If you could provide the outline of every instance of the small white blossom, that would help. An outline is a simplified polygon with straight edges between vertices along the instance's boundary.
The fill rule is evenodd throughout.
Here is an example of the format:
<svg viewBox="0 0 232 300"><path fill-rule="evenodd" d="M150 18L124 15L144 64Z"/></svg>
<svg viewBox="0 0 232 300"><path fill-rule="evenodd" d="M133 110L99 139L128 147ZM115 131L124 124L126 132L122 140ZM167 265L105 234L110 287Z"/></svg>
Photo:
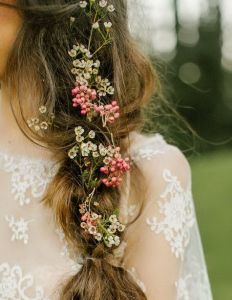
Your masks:
<svg viewBox="0 0 232 300"><path fill-rule="evenodd" d="M71 71L72 74L78 74L78 69L74 68L72 68Z"/></svg>
<svg viewBox="0 0 232 300"><path fill-rule="evenodd" d="M99 96L106 96L106 92L98 91Z"/></svg>
<svg viewBox="0 0 232 300"><path fill-rule="evenodd" d="M93 60L87 60L86 63L86 68L88 69L92 67L93 65Z"/></svg>
<svg viewBox="0 0 232 300"><path fill-rule="evenodd" d="M74 147L70 149L68 153L68 156L72 159L76 157L77 153L76 148L74 148Z"/></svg>
<svg viewBox="0 0 232 300"><path fill-rule="evenodd" d="M109 228L106 230L111 234L115 233L116 231L116 229L111 228L113 229Z"/></svg>
<svg viewBox="0 0 232 300"><path fill-rule="evenodd" d="M99 2L99 6L102 7L106 7L107 5L107 1L105 0L100 0Z"/></svg>
<svg viewBox="0 0 232 300"><path fill-rule="evenodd" d="M79 45L79 49L83 54L86 50L86 49L84 45L82 44Z"/></svg>
<svg viewBox="0 0 232 300"><path fill-rule="evenodd" d="M109 12L113 12L115 9L113 5L109 5L107 8L107 9Z"/></svg>
<svg viewBox="0 0 232 300"><path fill-rule="evenodd" d="M106 27L107 29L112 27L112 23L110 22L104 22L105 29Z"/></svg>
<svg viewBox="0 0 232 300"><path fill-rule="evenodd" d="M38 124L39 123L39 119L37 118L33 118L31 119L34 124Z"/></svg>
<svg viewBox="0 0 232 300"><path fill-rule="evenodd" d="M108 239L110 242L113 242L114 240L112 236L109 236Z"/></svg>
<svg viewBox="0 0 232 300"><path fill-rule="evenodd" d="M98 218L98 214L97 214L93 212L91 215L94 220Z"/></svg>
<svg viewBox="0 0 232 300"><path fill-rule="evenodd" d="M92 58L93 55L92 55L90 51L86 51L86 53L85 54L87 58Z"/></svg>
<svg viewBox="0 0 232 300"><path fill-rule="evenodd" d="M87 226L88 225L84 222L81 222L80 226L83 228L86 228Z"/></svg>
<svg viewBox="0 0 232 300"><path fill-rule="evenodd" d="M34 129L37 131L41 130L40 129L40 126L39 125L35 125Z"/></svg>
<svg viewBox="0 0 232 300"><path fill-rule="evenodd" d="M98 60L97 59L93 65L97 68L101 67L100 66L100 61Z"/></svg>
<svg viewBox="0 0 232 300"><path fill-rule="evenodd" d="M114 155L115 151L112 147L108 147L107 151L107 155L111 157Z"/></svg>
<svg viewBox="0 0 232 300"><path fill-rule="evenodd" d="M80 83L79 84L88 86L88 80L84 79L81 75L77 76L76 77L76 82Z"/></svg>
<svg viewBox="0 0 232 300"><path fill-rule="evenodd" d="M95 138L95 132L92 130L91 130L88 135L90 139L91 137L92 139Z"/></svg>
<svg viewBox="0 0 232 300"><path fill-rule="evenodd" d="M120 242L120 238L117 236L114 237L114 242L115 246L119 246Z"/></svg>
<svg viewBox="0 0 232 300"><path fill-rule="evenodd" d="M82 155L83 157L87 157L89 155L89 151L85 149L82 149Z"/></svg>
<svg viewBox="0 0 232 300"><path fill-rule="evenodd" d="M107 86L111 85L110 84L109 79L105 78L107 79L103 79L102 81L104 85L105 84Z"/></svg>
<svg viewBox="0 0 232 300"><path fill-rule="evenodd" d="M80 143L81 142L84 140L84 137L80 135L77 135L76 137L76 141Z"/></svg>
<svg viewBox="0 0 232 300"><path fill-rule="evenodd" d="M90 73L86 72L84 74L85 79L90 79L91 77Z"/></svg>
<svg viewBox="0 0 232 300"><path fill-rule="evenodd" d="M85 8L87 6L87 2L85 1L80 1L80 4L79 4L81 8Z"/></svg>
<svg viewBox="0 0 232 300"><path fill-rule="evenodd" d="M39 107L39 108L40 113L44 114L42 113L46 113L47 109L46 106L43 105Z"/></svg>
<svg viewBox="0 0 232 300"><path fill-rule="evenodd" d="M102 240L102 234L100 233L96 233L94 237L96 238L94 239L98 239L96 240L100 241Z"/></svg>
<svg viewBox="0 0 232 300"><path fill-rule="evenodd" d="M73 66L75 67L79 67L80 61L81 60L77 59L73 61Z"/></svg>
<svg viewBox="0 0 232 300"><path fill-rule="evenodd" d="M31 120L27 120L27 123L29 127L32 127L33 126L33 122Z"/></svg>
<svg viewBox="0 0 232 300"><path fill-rule="evenodd" d="M76 57L77 53L77 51L73 49L69 50L71 51L68 51L69 56L72 57Z"/></svg>
<svg viewBox="0 0 232 300"><path fill-rule="evenodd" d="M96 144L92 144L92 149L91 149L94 153L97 149L97 145Z"/></svg>
<svg viewBox="0 0 232 300"><path fill-rule="evenodd" d="M84 214L86 212L85 209L81 208L80 210L79 208L79 212L82 214Z"/></svg>
<svg viewBox="0 0 232 300"><path fill-rule="evenodd" d="M79 60L78 67L81 68L85 68L86 66L86 61L85 60L81 60L80 62Z"/></svg>
<svg viewBox="0 0 232 300"><path fill-rule="evenodd" d="M96 151L95 151L92 153L93 157L99 157L99 153Z"/></svg>
<svg viewBox="0 0 232 300"><path fill-rule="evenodd" d="M88 145L86 143L82 143L81 146L82 157L83 156L88 156L90 152L88 148Z"/></svg>
<svg viewBox="0 0 232 300"><path fill-rule="evenodd" d="M77 45L73 45L73 49L77 51L78 51L80 47L79 48L79 44L75 44Z"/></svg>
<svg viewBox="0 0 232 300"><path fill-rule="evenodd" d="M114 88L111 86L107 88L107 93L110 94L114 94Z"/></svg>
<svg viewBox="0 0 232 300"><path fill-rule="evenodd" d="M107 150L101 143L99 146L99 151L101 156L105 156L107 154Z"/></svg>
<svg viewBox="0 0 232 300"><path fill-rule="evenodd" d="M113 223L117 222L117 216L114 214L110 216L109 219L110 222Z"/></svg>
<svg viewBox="0 0 232 300"><path fill-rule="evenodd" d="M70 17L70 23L76 22L75 21L76 18L75 17Z"/></svg>
<svg viewBox="0 0 232 300"><path fill-rule="evenodd" d="M94 226L90 226L88 230L90 234L96 234L97 232L96 227Z"/></svg>
<svg viewBox="0 0 232 300"><path fill-rule="evenodd" d="M48 123L46 121L42 121L40 124L40 128L43 130L46 130L48 127Z"/></svg>
<svg viewBox="0 0 232 300"><path fill-rule="evenodd" d="M125 227L125 225L121 224L118 226L118 231L120 232L124 231Z"/></svg>
<svg viewBox="0 0 232 300"><path fill-rule="evenodd" d="M108 165L111 160L109 157L105 157L103 161L105 165L106 164L107 166L107 163Z"/></svg>
<svg viewBox="0 0 232 300"><path fill-rule="evenodd" d="M94 68L92 72L94 75L97 75L99 71L99 70Z"/></svg>
<svg viewBox="0 0 232 300"><path fill-rule="evenodd" d="M80 136L83 132L84 134L84 128L81 126L77 126L79 127L75 127L75 134L78 135L80 134Z"/></svg>
<svg viewBox="0 0 232 300"><path fill-rule="evenodd" d="M99 28L99 24L100 23L96 22L91 26L95 29L98 29Z"/></svg>

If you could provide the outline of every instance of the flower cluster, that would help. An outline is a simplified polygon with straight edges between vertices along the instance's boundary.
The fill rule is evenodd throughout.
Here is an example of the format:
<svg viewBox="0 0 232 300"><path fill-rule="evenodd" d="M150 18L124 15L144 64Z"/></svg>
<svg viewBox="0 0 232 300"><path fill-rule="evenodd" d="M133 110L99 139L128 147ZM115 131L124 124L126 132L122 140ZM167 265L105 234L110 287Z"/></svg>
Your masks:
<svg viewBox="0 0 232 300"><path fill-rule="evenodd" d="M89 49L82 44L76 43L70 51L68 51L69 55L73 60L72 65L73 63L73 67L70 72L75 75L76 82L80 85L92 85L96 86L96 90L99 96L106 96L107 94L111 95L114 94L114 89L107 78L102 78L99 74L100 62L97 58L94 62L93 58L94 54L91 53Z"/></svg>
<svg viewBox="0 0 232 300"><path fill-rule="evenodd" d="M110 103L112 104L100 105L94 105L94 109L95 111L100 113L100 114L103 118L103 125L104 127L106 123L110 123L111 124L118 119L120 115L119 111L119 107L117 101L114 100Z"/></svg>
<svg viewBox="0 0 232 300"><path fill-rule="evenodd" d="M95 81L95 78L99 72L100 62L99 60L93 61L95 60L91 59L93 56L90 52L88 48L87 48L82 44L76 43L78 44L73 45L73 48L68 52L70 57L73 59L73 68L71 69L71 73L75 75L76 81L77 82L81 85L88 85L91 80L91 82Z"/></svg>
<svg viewBox="0 0 232 300"><path fill-rule="evenodd" d="M94 61L95 60L89 59L93 57L93 56L89 50L83 45L78 43L69 51L69 55L73 58L73 67L71 71L75 76L76 81L75 86L72 90L73 101L73 107L77 108L80 107L81 111L79 112L83 115L87 115L88 119L91 121L93 117L99 113L103 119L104 127L108 123L113 123L119 116L119 107L117 101L112 100L110 104L104 104L100 98L111 95L110 96L114 94L114 89L110 82L108 78L102 78L99 74L100 61L98 59Z"/></svg>
<svg viewBox="0 0 232 300"><path fill-rule="evenodd" d="M101 143L98 144L93 142L90 140L95 138L96 134L94 130L90 130L86 136L84 136L85 130L81 125L75 128L76 141L77 143L69 150L68 154L71 159L74 159L78 155L86 158L87 157L89 158L88 165L89 167L91 165L95 170L99 170L107 176L98 181L95 179L94 183L100 182L104 183L108 187L117 187L122 181L122 177L124 173L130 170L129 158L122 159L120 152L120 147L115 147L111 145L105 146Z"/></svg>
<svg viewBox="0 0 232 300"><path fill-rule="evenodd" d="M92 101L96 99L96 94L97 96L96 90L88 88L87 87L86 85L82 85L75 87L72 91L72 95L76 97L72 99L73 103L73 107L77 107L80 106L81 108L81 114L84 115L91 111Z"/></svg>
<svg viewBox="0 0 232 300"><path fill-rule="evenodd" d="M115 9L113 5L108 5L108 1L106 0L99 0L99 7L104 8L106 8L109 12L113 12ZM86 8L88 4L88 2L86 1L80 1L80 7L82 8ZM95 2L95 0L92 0L92 2Z"/></svg>
<svg viewBox="0 0 232 300"><path fill-rule="evenodd" d="M54 114L52 113L49 114L48 115L46 106L43 105L39 107L39 112L41 117L40 118L36 117L29 119L27 121L28 126L34 128L35 131L43 130L47 130L49 125L52 125L54 117Z"/></svg>
<svg viewBox="0 0 232 300"><path fill-rule="evenodd" d="M80 110L81 115L87 115L89 120L91 120L94 115L95 117L98 113L103 118L104 122L103 121L104 126L108 123L113 123L120 116L118 103L114 100L109 104L104 105L99 101L97 102L101 104L98 104L94 103L94 100L102 93L103 93L90 88L89 89L87 85L79 85L79 84L74 88L72 90L72 95L74 98L72 99L73 105L73 107L80 107L81 111ZM110 91L106 89L106 92L110 93Z"/></svg>
<svg viewBox="0 0 232 300"><path fill-rule="evenodd" d="M117 232L123 232L126 226L120 223L116 214L112 214L107 218L97 214L95 212L91 212L87 211L86 207L87 207L86 203L83 204L80 204L80 208L79 210L82 215L81 220L81 226L85 231L94 236L95 239L99 242L103 240L107 247L112 247L113 245L117 246L120 244L120 240L119 236L116 235Z"/></svg>
<svg viewBox="0 0 232 300"><path fill-rule="evenodd" d="M113 158L107 158L107 159L103 161L106 162L106 165L100 168L100 171L107 175L107 178L102 179L102 182L108 187L117 187L122 181L122 175L129 170L130 170L129 159L129 158L122 159L120 152L119 154L120 149L118 146L115 150L115 153Z"/></svg>
<svg viewBox="0 0 232 300"><path fill-rule="evenodd" d="M120 243L120 238L118 234L125 230L125 225L119 222L119 211L115 210L110 215L97 213L97 206L99 209L100 200L94 196L97 188L103 184L108 188L116 188L121 184L125 173L130 170L130 163L129 158L122 158L120 151L120 147L116 146L112 133L108 125L112 125L120 116L120 108L114 96L114 88L109 79L101 77L101 63L97 54L102 48L111 43L111 30L112 24L109 19L106 19L108 14L113 12L116 9L106 0L91 0L87 1L80 1L79 4L91 21L91 27L88 47L78 42L67 52L72 59L72 65L71 72L75 77L75 85L72 90L72 107L80 109L80 115L87 118L91 122L94 118L101 117L102 122L102 126L107 128L107 131L110 135L112 143L105 145L97 140L97 133L93 130L86 132L83 126L79 126L75 127L75 145L69 150L68 155L79 167L81 174L82 185L86 190L87 195L79 205L80 219L80 227L87 233L93 236L96 241L104 243L107 247L118 246ZM99 32L98 36L102 37L102 44L98 43L98 49L91 49L91 43L95 32ZM75 26L75 19L73 16L70 20L71 26Z"/></svg>

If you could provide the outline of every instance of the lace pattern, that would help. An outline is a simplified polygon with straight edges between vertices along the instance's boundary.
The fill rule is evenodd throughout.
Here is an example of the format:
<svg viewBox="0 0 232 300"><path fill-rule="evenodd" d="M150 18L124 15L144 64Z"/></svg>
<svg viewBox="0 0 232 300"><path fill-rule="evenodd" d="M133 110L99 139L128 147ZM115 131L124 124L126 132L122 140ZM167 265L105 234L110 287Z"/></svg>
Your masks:
<svg viewBox="0 0 232 300"><path fill-rule="evenodd" d="M162 234L170 247L172 252L176 258L180 258L182 267L179 278L173 283L176 287L177 295L177 300L212 300L206 267L203 260L198 256L201 245L199 241L193 240L193 233L197 227L194 210L190 185L184 189L178 177L168 169L164 168L161 173L165 186L164 192L160 194L157 202L158 208L158 216L151 215L143 221L148 231L152 230L153 234ZM29 241L33 238L31 223L37 221L31 216L29 217L25 214L20 217L21 208L27 205L29 209L35 204L35 210L37 204L33 199L42 197L48 184L56 173L59 166L51 161L46 161L38 159L31 159L27 157L19 157L7 155L6 153L0 152L0 169L9 174L11 193L16 204L16 213L12 211L3 214L3 219L7 224L6 229L8 229L14 245L25 245L24 249L28 249L33 244ZM46 286L38 286L37 281L37 275L33 277L33 271L23 272L24 265L18 264L10 264L4 260L0 264L0 300L51 300L45 293ZM154 158L164 157L167 152L167 145L162 136L157 134L150 138L145 138L138 144L131 149L131 156L134 161L148 160L149 162ZM81 269L82 263L81 257L74 255L65 240L64 233L58 229L53 233L58 235L60 242L60 247L58 240L57 249L58 260L64 258L67 263L67 270L76 273ZM146 280L139 277L139 270L135 263L128 270L134 279L144 292L150 287L145 285ZM128 250L126 241L123 241L120 247L114 252L115 262L120 261L124 255L125 249ZM136 205L133 204L128 206L126 213L128 217L135 215ZM41 272L40 276L45 273L49 276L48 272L41 268ZM192 253L197 253L194 259Z"/></svg>
<svg viewBox="0 0 232 300"><path fill-rule="evenodd" d="M131 157L132 161L138 161L146 159L147 160L151 160L155 155L164 153L164 147L166 144L165 140L163 138L160 134L156 134L155 137L149 137L151 138L153 143L149 145L146 145L146 142L141 146L134 149L132 147L131 152ZM146 141L149 142L151 142L151 140Z"/></svg>
<svg viewBox="0 0 232 300"><path fill-rule="evenodd" d="M186 191L182 188L180 183L176 176L172 175L169 170L165 169L163 172L163 177L166 183L167 183L165 191L160 195L161 200L158 202L159 208L162 218L153 217L149 217L146 221L149 226L151 230L158 234L163 233L166 239L169 243L172 251L178 259L179 257L184 260L184 251L189 243L190 239L190 228L195 224L194 210L191 193L190 187L188 187Z"/></svg>
<svg viewBox="0 0 232 300"><path fill-rule="evenodd" d="M177 289L177 293L178 297L177 300L196 300L200 299L207 300L212 300L212 296L210 286L209 280L207 275L207 271L203 256L197 257L194 252L196 251L192 246L189 251L184 267L182 270L180 278L175 283ZM194 231L193 236L197 235Z"/></svg>
<svg viewBox="0 0 232 300"><path fill-rule="evenodd" d="M45 295L42 287L34 286L34 279L32 275L28 273L29 274L24 274L20 266L18 265L14 265L11 267L8 263L4 263L0 265L0 299L3 300L49 300ZM28 290L34 287L34 296L30 298L27 294Z"/></svg>
<svg viewBox="0 0 232 300"><path fill-rule="evenodd" d="M22 206L30 203L32 198L37 198L42 197L46 189L48 183L49 183L56 173L59 165L54 165L54 163L50 161L45 161L41 159L31 159L26 157L20 156L12 156L5 154L7 153L0 152L0 169L11 174L11 191L14 196L14 199Z"/></svg>
<svg viewBox="0 0 232 300"><path fill-rule="evenodd" d="M175 284L177 291L177 300L191 300L190 297L188 289L187 281L192 279L192 275L190 274L188 274L188 275L182 278L182 277L177 280Z"/></svg>
<svg viewBox="0 0 232 300"><path fill-rule="evenodd" d="M14 216L5 216L5 219L8 223L9 227L12 231L12 234L11 241L19 240L17 241L23 241L24 245L28 243L29 236L28 231L28 224L35 220L28 220L26 221L25 219L21 218L17 220L16 220Z"/></svg>

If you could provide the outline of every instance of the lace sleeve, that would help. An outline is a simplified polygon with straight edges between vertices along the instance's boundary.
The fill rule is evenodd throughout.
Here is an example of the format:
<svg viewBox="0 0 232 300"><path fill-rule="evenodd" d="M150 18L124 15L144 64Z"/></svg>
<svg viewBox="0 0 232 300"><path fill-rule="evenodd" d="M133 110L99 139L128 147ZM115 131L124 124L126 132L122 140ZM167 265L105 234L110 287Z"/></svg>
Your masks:
<svg viewBox="0 0 232 300"><path fill-rule="evenodd" d="M148 300L183 300L192 299L202 300L211 299L211 294L200 241L193 237L197 227L197 225L191 189L191 171L188 162L180 150L176 147L167 144L161 151L154 151L152 156L149 149L149 159L143 159L139 162L147 183L147 198L145 206L142 213L136 221L129 227L125 237L126 246L124 254L124 266L131 274L143 290L147 296ZM196 272L191 265L191 255L197 258L198 267L204 273L205 279L200 281L198 277L199 273ZM194 292L194 288L204 290L204 292ZM194 276L197 276L197 280L199 284L196 284ZM191 245L195 244L194 251Z"/></svg>

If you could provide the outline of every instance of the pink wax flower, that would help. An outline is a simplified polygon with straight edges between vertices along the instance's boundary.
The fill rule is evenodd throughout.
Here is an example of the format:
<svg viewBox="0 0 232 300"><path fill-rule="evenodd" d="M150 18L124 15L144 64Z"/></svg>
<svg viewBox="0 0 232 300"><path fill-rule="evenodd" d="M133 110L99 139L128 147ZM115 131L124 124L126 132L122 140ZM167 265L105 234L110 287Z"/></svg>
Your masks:
<svg viewBox="0 0 232 300"><path fill-rule="evenodd" d="M81 114L84 115L90 112L92 105L92 101L94 101L97 97L97 93L95 89L91 89L84 85L79 85L72 89L72 96L74 96L74 98L72 100L73 103L73 107L77 107L80 106L81 110Z"/></svg>
<svg viewBox="0 0 232 300"><path fill-rule="evenodd" d="M81 85L77 82L76 85L72 90L72 95L73 97L72 102L72 106L75 108L80 107L80 111L82 115L85 115L91 112L96 112L101 115L99 116L104 116L104 122L107 123L112 124L115 120L119 118L120 114L119 112L119 108L118 104L116 100L114 100L109 104L103 105L105 104L97 104L92 102L98 98L98 96L97 92L95 89L91 89L89 88L85 85Z"/></svg>
<svg viewBox="0 0 232 300"><path fill-rule="evenodd" d="M116 187L121 184L122 180L122 176L129 170L130 170L129 158L121 159L123 158L112 158L107 165L104 166L100 168L100 171L105 174L108 175L107 178L103 178L102 181L107 187Z"/></svg>
<svg viewBox="0 0 232 300"><path fill-rule="evenodd" d="M105 121L109 123L113 123L116 119L118 119L120 115L119 111L119 107L117 101L113 100L111 103L112 104L101 105L99 106L95 104L94 107L95 111L100 113L101 116L105 116Z"/></svg>

